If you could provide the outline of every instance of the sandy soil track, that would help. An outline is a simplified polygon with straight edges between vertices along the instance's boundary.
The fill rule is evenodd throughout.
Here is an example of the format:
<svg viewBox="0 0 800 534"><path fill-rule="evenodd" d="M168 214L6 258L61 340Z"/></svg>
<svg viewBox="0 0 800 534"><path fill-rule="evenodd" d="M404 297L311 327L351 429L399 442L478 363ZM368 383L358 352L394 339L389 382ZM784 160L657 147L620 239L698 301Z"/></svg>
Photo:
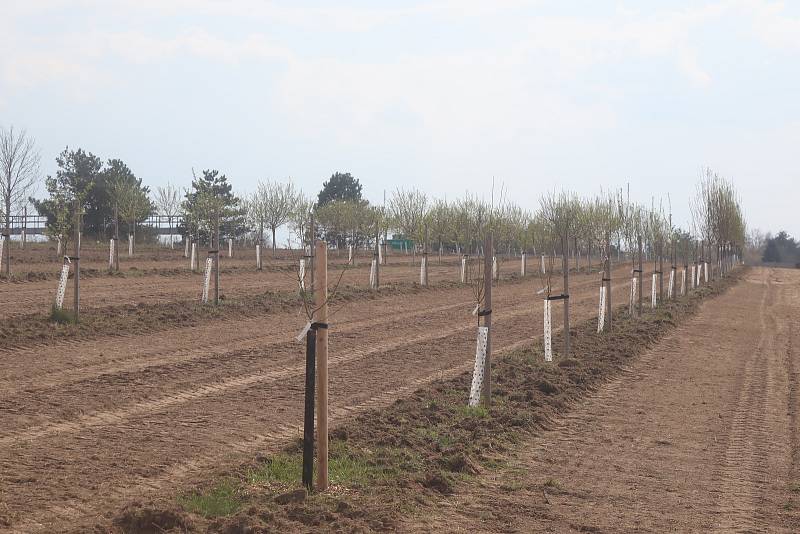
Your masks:
<svg viewBox="0 0 800 534"><path fill-rule="evenodd" d="M80 529L95 523L131 497L166 494L213 471L235 465L256 452L274 449L300 433L303 377L302 347L292 339L305 320L297 314L283 314L250 320L220 323L214 327L177 328L154 335L108 337L86 342L69 341L0 352L0 512L13 519L12 528L26 532ZM470 317L472 291L465 286L353 303L340 311L331 322L331 405L333 423L354 412L386 404L435 378L452 375L469 367L474 353L475 318ZM533 278L520 283L500 284L495 290L495 345L500 352L526 343L541 330L541 300L534 295L540 282ZM573 316L576 320L596 315L598 275L572 277ZM624 275L614 289L617 304L627 297L628 288Z"/></svg>
<svg viewBox="0 0 800 534"><path fill-rule="evenodd" d="M416 519L406 529L420 531L447 524L447 531L551 532L800 532L800 507L798 420L798 328L800 324L800 270L760 269L751 271L746 279L726 293L705 303L696 317L657 344L619 378L607 384L547 432L523 444L510 468L468 487L435 517Z"/></svg>

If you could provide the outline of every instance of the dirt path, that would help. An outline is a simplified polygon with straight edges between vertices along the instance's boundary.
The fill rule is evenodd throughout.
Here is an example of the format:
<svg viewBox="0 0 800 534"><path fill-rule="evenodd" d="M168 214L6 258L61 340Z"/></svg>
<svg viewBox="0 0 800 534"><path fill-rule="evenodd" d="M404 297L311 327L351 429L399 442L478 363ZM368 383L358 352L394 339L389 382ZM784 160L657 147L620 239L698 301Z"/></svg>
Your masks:
<svg viewBox="0 0 800 534"><path fill-rule="evenodd" d="M446 531L554 532L800 532L800 507L797 376L800 315L800 271L759 269L722 296L705 303L696 317L653 347L622 376L605 385L546 433L522 445L508 467L466 486L460 494L444 502L437 516L411 519L406 529L424 531L447 524Z"/></svg>
<svg viewBox="0 0 800 534"><path fill-rule="evenodd" d="M21 532L80 530L99 521L128 499L150 495L169 495L191 481L238 464L256 452L274 450L300 433L303 378L302 347L292 339L304 322L298 314L279 314L263 318L218 323L215 327L178 328L159 333L102 338L85 342L67 341L0 352L0 518L6 517ZM331 322L331 404L333 424L354 412L386 404L436 378L453 375L469 367L474 353L474 318L470 317L471 289L462 286L365 301L346 307ZM521 283L501 284L495 289L495 345L499 351L512 349L540 333L542 303L535 295L539 281L532 279ZM578 320L596 315L598 276L574 277L573 316ZM614 288L617 303L628 293L624 276Z"/></svg>

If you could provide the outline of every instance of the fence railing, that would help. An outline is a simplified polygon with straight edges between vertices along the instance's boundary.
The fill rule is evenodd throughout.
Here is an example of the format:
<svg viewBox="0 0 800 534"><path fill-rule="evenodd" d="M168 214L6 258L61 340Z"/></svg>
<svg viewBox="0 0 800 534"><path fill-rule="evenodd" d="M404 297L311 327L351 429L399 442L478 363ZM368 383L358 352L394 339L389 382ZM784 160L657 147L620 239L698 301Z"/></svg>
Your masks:
<svg viewBox="0 0 800 534"><path fill-rule="evenodd" d="M47 218L41 215L35 214L30 214L26 215L11 215L10 220L10 231L11 235L22 235L23 228L27 235L35 235L44 234L47 222ZM181 226L183 222L183 216L175 216L171 217L162 215L154 215L147 218L140 226L152 228L156 233L166 235L170 234L170 227L174 233L177 228ZM1 225L0 231L5 231L5 222L3 221Z"/></svg>

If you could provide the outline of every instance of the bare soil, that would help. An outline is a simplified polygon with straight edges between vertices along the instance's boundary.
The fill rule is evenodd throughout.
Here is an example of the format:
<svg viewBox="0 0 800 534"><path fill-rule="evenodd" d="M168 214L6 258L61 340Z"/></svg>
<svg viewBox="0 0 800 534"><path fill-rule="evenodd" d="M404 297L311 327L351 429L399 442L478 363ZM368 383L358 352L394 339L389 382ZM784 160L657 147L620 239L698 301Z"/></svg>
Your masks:
<svg viewBox="0 0 800 534"><path fill-rule="evenodd" d="M96 524L108 526L121 505L133 499L172 496L179 490L214 473L223 473L260 453L279 450L299 435L302 418L303 349L293 338L306 321L297 309L273 309L250 317L221 317L188 327L179 319L160 329L84 338L30 340L0 349L0 525L19 532L83 531ZM431 382L464 373L473 360L475 322L471 290L464 286L447 286L352 301L331 319L331 405L333 425L371 409L381 408ZM495 346L499 353L514 350L540 333L542 320L538 278L499 283L495 291ZM571 302L575 320L596 315L599 278L596 274L574 276ZM131 297L112 284L106 289L85 287L85 294ZM627 298L627 278L621 274L614 290L617 303ZM247 293L251 277L241 281L233 275L231 285ZM159 298L160 285L149 289L145 283L141 293ZM35 287L35 282L8 285L13 288ZM99 314L115 309L100 305ZM419 268L407 268L417 277ZM561 314L555 313L556 328Z"/></svg>
<svg viewBox="0 0 800 534"><path fill-rule="evenodd" d="M547 424L547 430L518 444L502 469L490 471L457 489L456 493L434 509L408 519L400 529L414 531L444 530L456 532L800 532L800 474L798 470L798 328L800 324L800 270L758 268L751 270L743 281L727 293L704 303L696 316L656 344L616 379L608 382L570 411Z"/></svg>

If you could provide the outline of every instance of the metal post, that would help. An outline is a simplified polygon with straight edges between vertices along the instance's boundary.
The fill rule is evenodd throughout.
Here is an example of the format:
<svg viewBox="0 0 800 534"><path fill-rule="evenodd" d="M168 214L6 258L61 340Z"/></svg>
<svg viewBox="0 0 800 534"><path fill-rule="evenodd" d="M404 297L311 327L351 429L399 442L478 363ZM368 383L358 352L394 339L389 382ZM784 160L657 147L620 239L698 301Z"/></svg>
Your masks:
<svg viewBox="0 0 800 534"><path fill-rule="evenodd" d="M310 328L306 335L306 360L304 421L303 454L302 483L309 491L312 489L313 477L314 433L315 378L316 353L316 329Z"/></svg>

